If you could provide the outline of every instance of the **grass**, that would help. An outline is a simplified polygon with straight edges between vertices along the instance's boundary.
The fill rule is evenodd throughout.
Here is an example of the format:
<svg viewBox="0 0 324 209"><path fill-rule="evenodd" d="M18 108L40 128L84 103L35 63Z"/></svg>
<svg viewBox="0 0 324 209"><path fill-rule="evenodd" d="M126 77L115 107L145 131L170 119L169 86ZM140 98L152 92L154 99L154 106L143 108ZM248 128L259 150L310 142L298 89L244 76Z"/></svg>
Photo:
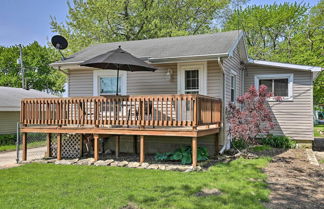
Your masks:
<svg viewBox="0 0 324 209"><path fill-rule="evenodd" d="M324 125L315 125L314 128L314 136L317 137L324 137L324 135L321 135L319 132L320 130L324 132Z"/></svg>
<svg viewBox="0 0 324 209"><path fill-rule="evenodd" d="M39 142L34 142L28 143L28 148L34 148L44 146L46 145L46 141L37 141ZM1 146L0 147L0 152L3 151L9 151L16 150L16 145L3 145Z"/></svg>
<svg viewBox="0 0 324 209"><path fill-rule="evenodd" d="M170 171L135 169L115 167L102 167L67 165L39 164L30 164L10 169L0 170L0 202L1 208L119 208L129 203L133 203L141 208L243 208L263 208L262 201L268 201L269 191L265 182L266 175L261 170L269 163L270 158L261 158L251 160L239 159L226 164L221 164L211 167L210 171L185 173ZM198 197L194 194L205 188L218 188L223 193L218 196Z"/></svg>
<svg viewBox="0 0 324 209"><path fill-rule="evenodd" d="M273 148L271 146L267 145L259 145L255 146L250 148L250 149L255 152L266 151L266 150L270 150Z"/></svg>

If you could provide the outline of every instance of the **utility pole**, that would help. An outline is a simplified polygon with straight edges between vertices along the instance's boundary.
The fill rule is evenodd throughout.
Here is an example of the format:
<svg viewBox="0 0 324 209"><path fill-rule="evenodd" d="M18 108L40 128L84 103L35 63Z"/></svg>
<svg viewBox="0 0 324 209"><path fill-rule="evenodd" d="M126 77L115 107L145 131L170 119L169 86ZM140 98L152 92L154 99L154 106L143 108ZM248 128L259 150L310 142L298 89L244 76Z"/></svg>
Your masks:
<svg viewBox="0 0 324 209"><path fill-rule="evenodd" d="M23 64L22 55L22 46L23 45L19 44L20 54L19 62L21 70L22 78L22 88L25 89L25 72Z"/></svg>

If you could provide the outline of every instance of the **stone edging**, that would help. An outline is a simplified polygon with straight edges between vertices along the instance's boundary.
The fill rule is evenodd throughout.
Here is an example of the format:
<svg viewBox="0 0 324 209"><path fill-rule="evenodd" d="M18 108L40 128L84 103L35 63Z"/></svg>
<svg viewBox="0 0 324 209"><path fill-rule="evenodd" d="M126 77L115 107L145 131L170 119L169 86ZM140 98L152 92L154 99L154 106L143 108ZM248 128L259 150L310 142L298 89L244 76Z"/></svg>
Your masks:
<svg viewBox="0 0 324 209"><path fill-rule="evenodd" d="M94 160L93 158L89 158L85 159L71 159L67 160L45 159L39 159L28 161L22 161L20 162L21 164L38 163L48 164L49 163L60 165L73 165L104 166L122 167L135 168L144 169L163 170L167 170L185 172L200 171L204 170L199 166L195 168L191 167L193 166L186 165L182 165L160 164L150 164L145 162L143 163L136 162L120 161L116 161L112 159L95 161Z"/></svg>

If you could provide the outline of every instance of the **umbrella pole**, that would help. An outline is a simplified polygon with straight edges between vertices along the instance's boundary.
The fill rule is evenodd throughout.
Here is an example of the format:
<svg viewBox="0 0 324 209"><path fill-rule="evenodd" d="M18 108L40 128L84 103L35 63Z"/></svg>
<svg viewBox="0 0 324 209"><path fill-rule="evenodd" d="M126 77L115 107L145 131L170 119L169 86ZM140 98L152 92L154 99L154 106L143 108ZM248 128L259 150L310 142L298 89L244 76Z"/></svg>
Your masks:
<svg viewBox="0 0 324 209"><path fill-rule="evenodd" d="M117 83L116 92L116 96L118 96L118 91L119 87L118 89L119 81L119 63L117 66Z"/></svg>

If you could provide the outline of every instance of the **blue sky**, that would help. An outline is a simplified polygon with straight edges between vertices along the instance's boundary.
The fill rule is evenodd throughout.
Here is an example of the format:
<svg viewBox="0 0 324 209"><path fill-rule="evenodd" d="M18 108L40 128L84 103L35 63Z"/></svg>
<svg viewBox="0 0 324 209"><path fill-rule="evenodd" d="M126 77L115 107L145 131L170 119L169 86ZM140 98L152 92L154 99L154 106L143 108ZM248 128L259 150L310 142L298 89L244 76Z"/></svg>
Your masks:
<svg viewBox="0 0 324 209"><path fill-rule="evenodd" d="M50 28L50 16L55 16L59 22L64 22L68 11L68 7L66 3L67 0L1 0L0 15L0 45L5 46L20 44L26 45L36 40L41 44L45 45L53 34ZM266 3L270 4L275 2L279 3L286 2L294 2L297 0L250 0L249 5L254 4L261 5ZM320 0L305 0L297 2L302 2L309 3L310 5L314 5Z"/></svg>

